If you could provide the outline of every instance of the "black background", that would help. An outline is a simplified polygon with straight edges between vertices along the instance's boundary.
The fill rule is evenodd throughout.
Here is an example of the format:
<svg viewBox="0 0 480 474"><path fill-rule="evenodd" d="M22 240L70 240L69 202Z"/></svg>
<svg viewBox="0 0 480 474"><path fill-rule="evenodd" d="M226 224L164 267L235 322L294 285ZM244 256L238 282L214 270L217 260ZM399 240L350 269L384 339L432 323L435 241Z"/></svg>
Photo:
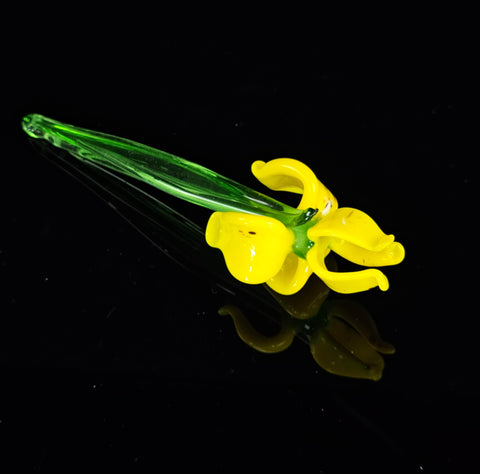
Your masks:
<svg viewBox="0 0 480 474"><path fill-rule="evenodd" d="M75 24L66 12L62 22L52 22L31 12L5 41L2 131L0 266L0 462L40 472L109 469L125 466L130 470L157 469L169 464L220 469L315 469L317 473L346 472L352 466L374 472L457 472L474 462L478 441L476 292L473 197L473 150L466 146L473 131L468 86L471 78L466 28L452 20L427 20L395 29L387 22L380 31L342 29L325 32L326 18L317 26L300 22L260 25L257 32L247 23L233 33L227 20L221 33L183 23L182 17L141 19L127 12L102 19L91 12ZM406 260L399 266L385 269L392 285L388 293L375 290L357 296L373 315L384 338L395 345L398 353L387 357L383 379L377 383L331 376L317 366L300 340L284 353L269 356L256 353L239 340L230 320L216 315L224 301L199 274L189 274L174 264L88 191L39 155L20 128L21 116L31 112L149 144L202 164L260 190L249 171L252 160L290 156L306 162L343 205L364 210L406 246ZM178 202L178 208L205 225L208 214Z"/></svg>

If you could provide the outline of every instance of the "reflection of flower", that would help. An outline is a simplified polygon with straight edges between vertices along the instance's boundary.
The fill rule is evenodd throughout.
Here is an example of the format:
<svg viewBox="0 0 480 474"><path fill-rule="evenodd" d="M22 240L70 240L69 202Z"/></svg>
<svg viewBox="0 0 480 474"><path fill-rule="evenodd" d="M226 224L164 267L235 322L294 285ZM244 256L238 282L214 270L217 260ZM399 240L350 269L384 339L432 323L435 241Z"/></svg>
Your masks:
<svg viewBox="0 0 480 474"><path fill-rule="evenodd" d="M356 378L365 378L377 381L381 378L384 366L384 361L381 354L392 354L396 351L392 345L382 340L371 316L361 304L348 300L333 300L326 303L321 312L325 321L325 326L318 329L311 334L309 338L311 352L316 362L324 369L333 374Z"/></svg>
<svg viewBox="0 0 480 474"><path fill-rule="evenodd" d="M289 348L296 334L302 334L308 341L312 355L317 364L330 373L347 377L368 379L377 381L381 378L384 366L383 354L392 354L396 351L392 345L382 340L373 319L363 306L351 300L341 299L325 301L329 290L317 277L312 277L301 291L294 295L282 295L269 290L277 301L290 316L283 315L280 322L280 329L275 335L266 336L257 331L239 308L233 305L227 305L218 310L221 315L230 315L234 322L237 333L242 340L256 350L266 353L276 353Z"/></svg>
<svg viewBox="0 0 480 474"><path fill-rule="evenodd" d="M350 293L362 291L378 286L383 290L388 290L388 280L380 270L371 268L355 272L332 272L327 269L324 262L326 255L332 250L353 263L365 266L381 266L398 264L404 257L403 245L394 241L394 235L385 235L371 217L361 211L351 208L338 208L337 200L306 165L293 159L281 158L266 163L258 161L252 164L252 173L270 189L303 194L298 209L317 209L315 216L303 224L289 228L274 218L237 212L214 212L207 225L206 238L209 245L219 248L223 253L230 272L238 279L247 283L266 283L277 292L286 295L295 293L303 287L312 273L316 273L331 289L341 293Z"/></svg>

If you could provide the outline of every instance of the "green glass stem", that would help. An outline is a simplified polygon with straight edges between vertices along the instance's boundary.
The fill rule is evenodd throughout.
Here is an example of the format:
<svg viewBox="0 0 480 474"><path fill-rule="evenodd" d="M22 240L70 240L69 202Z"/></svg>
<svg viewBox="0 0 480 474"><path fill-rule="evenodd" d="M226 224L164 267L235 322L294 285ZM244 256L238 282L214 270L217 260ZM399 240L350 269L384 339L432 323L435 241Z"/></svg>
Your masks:
<svg viewBox="0 0 480 474"><path fill-rule="evenodd" d="M173 155L133 141L61 123L38 114L31 114L24 117L22 125L25 132L31 137L45 139L54 145L67 151L80 160L88 161L150 184L163 191L192 203L205 207L214 211L226 211L241 212L272 217L291 228L306 223L317 211L313 209L299 210L287 205L238 183L204 167Z"/></svg>

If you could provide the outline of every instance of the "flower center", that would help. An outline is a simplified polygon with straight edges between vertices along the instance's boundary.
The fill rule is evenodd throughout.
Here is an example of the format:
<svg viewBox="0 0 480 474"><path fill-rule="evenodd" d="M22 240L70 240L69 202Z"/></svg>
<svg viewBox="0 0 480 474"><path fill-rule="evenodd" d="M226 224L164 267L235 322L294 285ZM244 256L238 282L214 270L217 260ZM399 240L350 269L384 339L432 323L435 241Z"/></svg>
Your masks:
<svg viewBox="0 0 480 474"><path fill-rule="evenodd" d="M316 217L317 218L312 218L303 224L290 228L294 234L295 240L293 246L293 251L299 258L305 259L308 252L313 246L315 243L308 238L307 231L313 226L319 222L320 218Z"/></svg>

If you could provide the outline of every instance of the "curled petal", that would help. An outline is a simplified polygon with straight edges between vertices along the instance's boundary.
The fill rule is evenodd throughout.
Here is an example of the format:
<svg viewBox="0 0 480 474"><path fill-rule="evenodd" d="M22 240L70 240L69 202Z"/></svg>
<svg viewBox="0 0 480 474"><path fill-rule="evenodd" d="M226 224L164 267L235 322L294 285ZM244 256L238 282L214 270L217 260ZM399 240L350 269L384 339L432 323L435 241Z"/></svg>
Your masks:
<svg viewBox="0 0 480 474"><path fill-rule="evenodd" d="M290 158L278 158L270 161L266 163L262 161L255 161L252 165L252 172L257 179L272 190L292 192L303 195L300 203L297 209L304 209L311 208L318 209L322 215L327 215L331 210L335 210L338 206L336 199L333 195L318 179L310 168L301 162Z"/></svg>
<svg viewBox="0 0 480 474"><path fill-rule="evenodd" d="M404 247L398 242L393 242L378 252L365 249L341 239L331 238L330 241L330 248L336 253L348 260L354 263L365 266L372 266L376 267L380 266L395 265L399 263L404 259L405 253Z"/></svg>
<svg viewBox="0 0 480 474"><path fill-rule="evenodd" d="M341 208L330 214L308 230L308 236L312 241L319 237L334 237L351 243L359 247L372 251L379 251L384 249L394 241L394 236L384 234L372 218L365 213L359 210L351 208Z"/></svg>
<svg viewBox="0 0 480 474"><path fill-rule="evenodd" d="M246 283L255 284L264 283L273 277L280 271L287 256L291 251L294 240L293 232L276 219L255 215L233 212L215 212L211 216L207 225L206 238L208 245L221 249L230 273L237 279Z"/></svg>
<svg viewBox="0 0 480 474"><path fill-rule="evenodd" d="M376 269L368 269L355 272L333 272L328 270L323 259L330 242L326 239L318 239L314 247L311 248L307 254L307 260L316 275L330 288L339 293L352 293L364 291L378 286L381 290L386 291L389 286L387 277L380 271Z"/></svg>
<svg viewBox="0 0 480 474"><path fill-rule="evenodd" d="M312 275L301 290L295 294L287 295L278 293L267 286L267 290L289 315L296 319L304 320L313 318L317 316L329 293L329 288L316 276Z"/></svg>
<svg viewBox="0 0 480 474"><path fill-rule="evenodd" d="M313 271L305 259L301 259L292 252L286 258L283 265L277 274L266 282L268 286L276 292L285 295L291 295L297 292L304 287Z"/></svg>

